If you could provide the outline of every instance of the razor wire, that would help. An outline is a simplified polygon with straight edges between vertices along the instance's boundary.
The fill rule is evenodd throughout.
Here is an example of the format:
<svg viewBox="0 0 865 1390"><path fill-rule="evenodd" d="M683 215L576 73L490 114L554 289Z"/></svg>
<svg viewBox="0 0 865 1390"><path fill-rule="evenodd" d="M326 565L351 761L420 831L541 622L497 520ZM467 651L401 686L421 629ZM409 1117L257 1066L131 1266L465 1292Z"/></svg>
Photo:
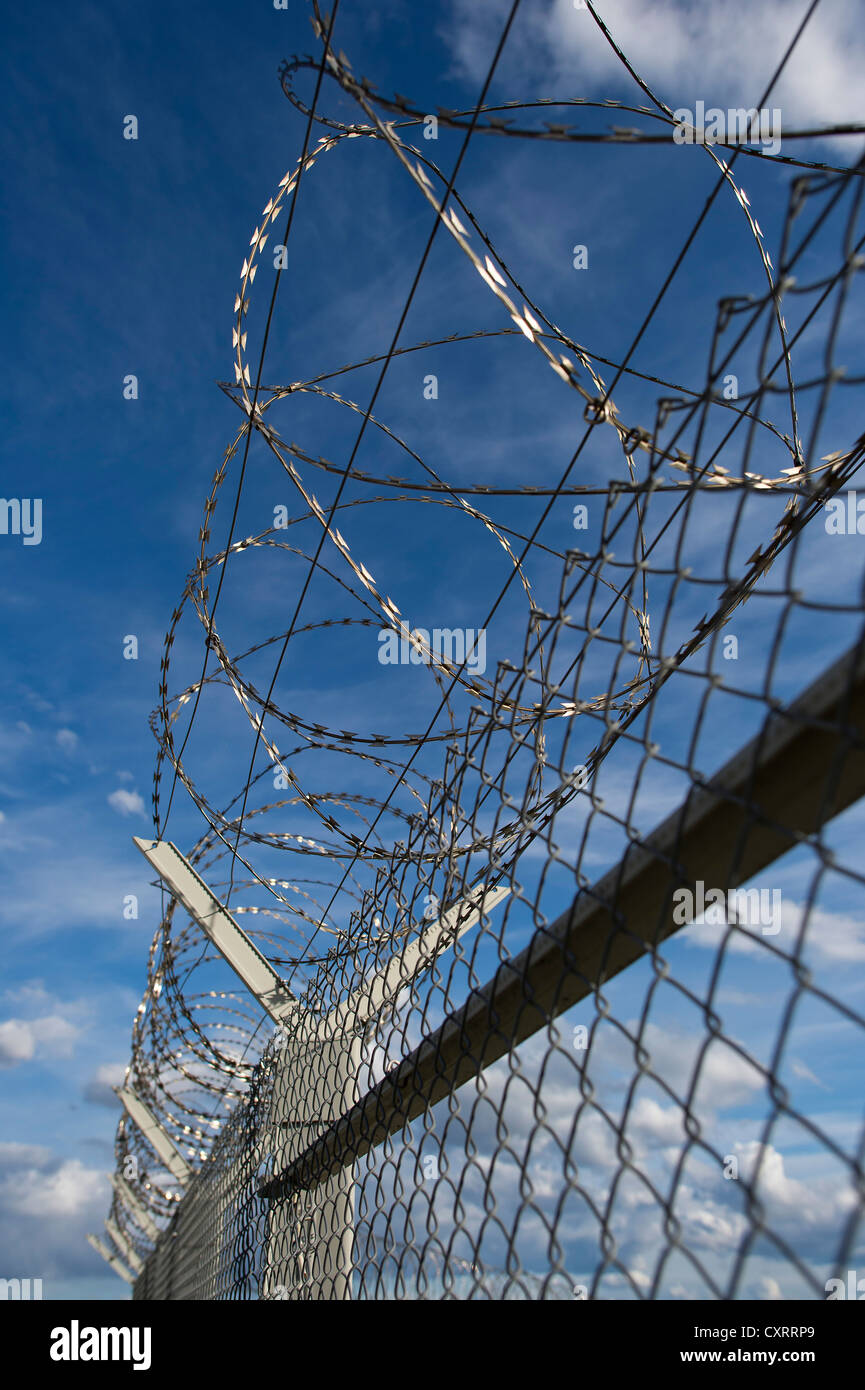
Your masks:
<svg viewBox="0 0 865 1390"><path fill-rule="evenodd" d="M822 984L820 932L848 919L821 905L864 885L850 851L836 851L827 809L809 831L737 789L721 798L744 825L716 892L727 899L726 917L695 910L663 955L670 922L639 929L619 905L629 856L640 850L669 873L668 918L682 881L679 831L658 850L648 834L777 713L792 709L805 681L788 643L818 621L830 642L820 663L861 645L861 591L843 596L811 562L811 542L832 507L845 506L865 449L862 432L834 433L835 403L865 379L835 361L861 298L863 161L848 169L811 160L791 185L775 267L736 165L707 143L718 194L732 199L752 241L764 290L720 301L703 385L683 384L597 354L554 322L436 163L408 138L428 115L400 93L383 99L327 41L332 19L312 6L322 57L285 63L280 77L289 102L327 130L271 193L244 254L232 325L235 382L220 384L242 417L206 498L196 564L170 620L152 729L158 743L153 800L156 837L167 837L162 782L168 770L208 826L187 857L279 973L298 1011L276 1032L194 920L172 899L153 939L126 1079L195 1170L186 1196L127 1117L117 1127L117 1166L163 1231L155 1248L118 1193L110 1215L144 1267L136 1297L415 1298L736 1297L781 1262L798 1296L820 1296L825 1274L855 1254L862 1203L862 1133L818 1122L796 1093L785 1051L797 1010L820 1006L859 1048L864 1021L854 998ZM300 182L360 138L394 159L487 292L498 324L426 339L297 380L263 386L262 318L253 311L253 283ZM522 484L453 480L347 384L406 355L494 342L544 361L560 383L563 413L576 409L583 439L563 475ZM347 539L371 506L384 516L393 509L472 527L508 576L503 590L473 594L476 627L445 651L376 581L377 558ZM406 730L387 666L377 669L386 724L344 728L260 693L261 659L326 636L349 641L396 643L415 678L434 682L434 713L427 724ZM607 944L574 1005L535 1004L527 974L514 1019L497 1023L500 982L576 901L592 902L601 868L609 870ZM233 651L217 623L210 584L242 586L242 564L256 558L327 585L327 609ZM296 509L283 523L211 551L212 524L233 460L254 439L294 490ZM233 696L236 727L266 759L227 803L213 797L176 742L185 710ZM793 1122L808 1132L820 1164L833 1164L840 1195L816 1253L804 1249L789 1221L796 1182L779 1174L773 1136ZM342 465L283 435L279 415L305 396L368 424L378 451L397 450L399 472ZM720 981L738 953L767 981L784 965L793 980L758 1056L720 1012ZM769 824L808 890L770 935L753 918L747 848ZM498 112L536 112L538 101L437 112L443 125L472 135L638 144L656 138L630 129L591 135L557 124L513 127ZM480 999L491 999L487 1034L437 1086L424 1047ZM599 540L592 550L562 547L542 525L553 507L586 498L599 510ZM340 123L294 93L294 74L314 65L362 108L362 123ZM758 612L765 663L733 681L720 654L732 620ZM170 694L172 649L191 621L199 624L216 669ZM743 1138L719 1147L717 1105L706 1087L725 1087L761 1114L738 1121ZM471 657L507 591L509 625L490 676ZM642 382L661 388L652 420L610 398ZM560 102L636 112L670 126L674 118L616 50L654 105ZM861 754L862 734L835 711L828 724L851 759ZM747 358L753 386L731 400L718 388L726 372ZM495 505L516 498L544 505L534 528ZM793 371L796 351L812 353L818 337L821 369L803 381ZM794 718L818 740L828 716L809 703ZM601 461L590 480L573 467L588 440ZM835 955L861 960L855 918ZM362 1002L384 976L390 983L374 1009ZM701 943L713 962L706 979L694 967ZM469 902L480 906L471 936L462 922ZM844 688L851 699L860 671L852 658ZM641 1228L637 1254L629 1254L629 1222ZM566 951L560 980L582 972ZM662 996L675 1023L654 1021Z"/></svg>

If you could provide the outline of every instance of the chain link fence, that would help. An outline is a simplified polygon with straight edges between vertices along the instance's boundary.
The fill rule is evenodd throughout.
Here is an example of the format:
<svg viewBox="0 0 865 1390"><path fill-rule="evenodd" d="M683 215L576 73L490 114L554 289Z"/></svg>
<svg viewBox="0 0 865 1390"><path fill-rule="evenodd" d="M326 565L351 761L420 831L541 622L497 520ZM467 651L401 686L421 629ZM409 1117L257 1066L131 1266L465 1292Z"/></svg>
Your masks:
<svg viewBox="0 0 865 1390"><path fill-rule="evenodd" d="M536 918L515 877L508 900L470 932L427 927L414 954L409 944L377 952L365 981L348 961L322 974L318 1001L276 1037L136 1284L136 1298L437 1298L736 1297L749 1287L749 1265L784 1266L790 1296L819 1296L855 1250L861 1210L861 1136L804 1106L794 1037L817 1026L842 1032L854 1058L862 1020L851 1001L825 990L821 965L863 939L818 905L819 889L860 888L860 870L835 857L822 831L828 816L863 795L865 659L861 648L823 675L801 699L770 714L757 738L709 783L694 775L694 793L652 836L632 835L629 853L555 922L538 923L522 953L507 951L514 920ZM796 1129L799 1147L819 1156L832 1175L815 1179L829 1208L813 1230L801 1203L809 1190L778 1164ZM806 904L789 905L752 873L797 852L810 882ZM754 996L722 1008L724 973L740 951L745 955ZM745 1046L736 1019L762 996L770 999L760 1054ZM641 976L633 1017L617 1016L614 977L627 967ZM707 962L686 969L688 950L674 954L675 933L695 931L697 944L709 948ZM476 966L492 950L501 963L482 986ZM637 1224L639 1263L628 1260ZM815 1261L814 1236L826 1242Z"/></svg>

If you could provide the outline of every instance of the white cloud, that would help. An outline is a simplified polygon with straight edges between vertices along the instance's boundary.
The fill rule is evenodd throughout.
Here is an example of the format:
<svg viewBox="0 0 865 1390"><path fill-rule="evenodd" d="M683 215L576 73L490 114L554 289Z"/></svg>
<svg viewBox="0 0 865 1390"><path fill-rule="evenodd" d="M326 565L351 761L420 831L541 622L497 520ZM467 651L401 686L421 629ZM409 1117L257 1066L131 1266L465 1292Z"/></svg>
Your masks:
<svg viewBox="0 0 865 1390"><path fill-rule="evenodd" d="M642 0L597 0L595 7L615 42L656 95L673 109L704 100L707 106L751 106L761 98L800 23L805 7L791 7L788 0L766 0L756 9L749 0L730 0L724 5L683 5L677 0L657 0L648 8ZM520 73L524 92L526 71L537 80L543 79L544 95L615 96L643 106L647 101L587 10L575 10L572 0L554 0L552 5L528 2L523 7L500 70L505 80ZM782 129L861 120L859 95L865 59L865 45L855 11L845 0L827 0L808 24L767 104L782 110ZM459 69L475 83L485 76L510 3L477 5L475 0L454 0L444 33ZM602 129L613 122L609 112L589 112L592 128ZM852 157L857 152L855 136L835 142Z"/></svg>
<svg viewBox="0 0 865 1390"><path fill-rule="evenodd" d="M108 1185L105 1174L98 1170L86 1168L79 1159L64 1160L54 1171L46 1171L43 1166L23 1166L0 1179L0 1205L5 1211L22 1216L45 1218L70 1218L92 1209L96 1202L107 1204Z"/></svg>
<svg viewBox="0 0 865 1390"><path fill-rule="evenodd" d="M106 1174L78 1159L63 1158L40 1146L24 1144L0 1144L0 1249L15 1255L24 1265L4 1272L45 1278L46 1297L51 1297L53 1280L84 1274L101 1274L101 1262L87 1247L84 1236L88 1230L99 1230L110 1205L111 1193Z"/></svg>
<svg viewBox="0 0 865 1390"><path fill-rule="evenodd" d="M784 1155L769 1144L764 1146L756 1140L734 1145L740 1161L740 1177L756 1185L757 1194L766 1207L771 1226L775 1229L787 1229L801 1233L803 1229L823 1228L832 1231L840 1231L844 1219L856 1202L855 1192L849 1182L840 1181L837 1172L825 1178L811 1177L809 1181L803 1181L789 1176L786 1171Z"/></svg>
<svg viewBox="0 0 865 1390"><path fill-rule="evenodd" d="M763 1301L783 1301L783 1296L778 1281L774 1278L770 1276L762 1276L758 1282L759 1296Z"/></svg>
<svg viewBox="0 0 865 1390"><path fill-rule="evenodd" d="M69 1021L57 1015L52 1015L33 1020L30 1024L37 1046L54 1056L64 1056L70 1053L80 1030Z"/></svg>
<svg viewBox="0 0 865 1390"><path fill-rule="evenodd" d="M639 1095L631 1108L628 1124L628 1135L630 1139L635 1135L668 1145L681 1144L686 1136L683 1121L683 1111L675 1105L663 1106L649 1096Z"/></svg>
<svg viewBox="0 0 865 1390"><path fill-rule="evenodd" d="M672 1027L662 1027L650 1022L642 1029L642 1044L649 1057L649 1071L662 1079L681 1097L688 1094L699 1057L700 1076L692 1107L705 1125L712 1123L717 1112L738 1104L750 1102L765 1083L760 1071L720 1038L714 1039L706 1050L702 1052L705 1035L701 1032L687 1033ZM623 1081L633 1070L633 1046L611 1029L593 1053L591 1071L596 1086L610 1088L610 1071ZM677 1118L684 1113L676 1105L663 1107L647 1096L642 1105L636 1102L631 1112L640 1128L663 1143L680 1143L683 1137L681 1128L676 1129ZM635 1034L638 1026L632 1019L626 1026Z"/></svg>
<svg viewBox="0 0 865 1390"><path fill-rule="evenodd" d="M53 1057L69 1055L80 1030L67 1020L57 1015L49 1015L28 1021L13 1018L0 1023L0 1066L13 1066L32 1059L38 1050L43 1054Z"/></svg>
<svg viewBox="0 0 865 1390"><path fill-rule="evenodd" d="M824 965L859 964L865 962L865 922L846 915L814 907L809 913L804 946L805 955L818 957ZM779 910L774 917L773 926L780 922L780 930L776 935L764 937L759 926L743 923L730 932L726 949L731 952L750 955L762 954L766 940L778 949L793 953L800 932L805 906L783 897ZM724 923L698 919L680 933L681 939L692 945L717 949L729 930Z"/></svg>
<svg viewBox="0 0 865 1390"><path fill-rule="evenodd" d="M34 1056L35 1042L32 1032L28 1024L17 1020L8 1020L0 1024L0 1066L13 1066Z"/></svg>
<svg viewBox="0 0 865 1390"><path fill-rule="evenodd" d="M50 1151L42 1146L12 1142L0 1142L0 1169L17 1169L47 1164L51 1156Z"/></svg>
<svg viewBox="0 0 865 1390"><path fill-rule="evenodd" d="M84 1096L87 1101L113 1108L119 1103L112 1087L123 1085L127 1066L123 1063L107 1063L99 1066L94 1076L89 1079L84 1088Z"/></svg>
<svg viewBox="0 0 865 1390"><path fill-rule="evenodd" d="M56 735L56 740L61 749L65 752L70 753L74 751L78 744L78 735L70 729L64 728L58 731Z"/></svg>
<svg viewBox="0 0 865 1390"><path fill-rule="evenodd" d="M107 797L109 805L123 815L146 815L145 806L142 798L138 792L131 792L124 788L119 788Z"/></svg>

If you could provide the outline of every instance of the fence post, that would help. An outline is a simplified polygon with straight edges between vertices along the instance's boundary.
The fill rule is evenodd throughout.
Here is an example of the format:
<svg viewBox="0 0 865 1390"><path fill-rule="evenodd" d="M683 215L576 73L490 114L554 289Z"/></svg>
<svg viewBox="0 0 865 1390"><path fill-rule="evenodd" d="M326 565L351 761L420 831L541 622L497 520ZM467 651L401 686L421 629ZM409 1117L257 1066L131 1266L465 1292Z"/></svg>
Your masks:
<svg viewBox="0 0 865 1390"><path fill-rule="evenodd" d="M285 1139L275 1146L275 1172L280 1173L295 1163L361 1100L358 1085L364 1036L383 1010L395 1008L400 995L452 945L511 892L503 885L491 888L478 886L413 938L404 938L398 950L356 991L323 1018L296 1006L280 1030L283 1041L277 1055L271 1128L284 1130ZM337 1165L321 1182L285 1187L272 1195L261 1297L336 1301L350 1298L354 1226L354 1161Z"/></svg>
<svg viewBox="0 0 865 1390"><path fill-rule="evenodd" d="M339 1168L314 1190L297 1189L284 1193L270 1208L261 1294L263 1298L339 1300L350 1299L354 1226L354 1186L353 1163ZM284 1029L285 1040L277 1055L271 1126L285 1136L277 1145L275 1155L277 1172L302 1153L355 1103L362 1039L356 1032L330 1027L331 1019L320 1026L310 1025L309 1016L298 1012L298 1025Z"/></svg>

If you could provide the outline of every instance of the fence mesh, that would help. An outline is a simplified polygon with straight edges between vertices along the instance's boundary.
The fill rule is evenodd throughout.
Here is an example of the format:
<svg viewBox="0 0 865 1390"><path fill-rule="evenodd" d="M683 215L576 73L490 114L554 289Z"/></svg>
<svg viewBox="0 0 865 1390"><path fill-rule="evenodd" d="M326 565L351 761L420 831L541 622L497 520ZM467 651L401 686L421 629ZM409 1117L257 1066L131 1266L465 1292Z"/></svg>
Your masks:
<svg viewBox="0 0 865 1390"><path fill-rule="evenodd" d="M752 148L692 151L714 170L701 219L728 199L749 236L763 287L720 300L699 387L633 367L635 343L614 363L567 336L529 295L443 171L412 141L428 116L404 98L383 99L328 47L328 57L287 63L282 86L298 110L329 129L271 195L245 255L233 326L236 383L223 385L243 417L207 498L198 559L166 636L153 810L159 840L181 785L208 828L185 854L279 974L292 1001L277 1024L231 973L202 925L170 899L155 937L126 1080L194 1170L181 1185L128 1115L117 1128L117 1171L162 1231L154 1244L119 1189L111 1214L138 1263L136 1299L823 1298L862 1254L862 819L865 676L860 520L854 482L865 448L855 404L865 378L847 365L861 357L862 163L849 171L805 160L786 193L775 266L738 175ZM260 385L281 266L274 257L272 296L253 306L252 279L271 273L265 240L286 245L299 187L351 138L398 162L452 252L472 265L502 326L431 336L390 350L299 382ZM385 374L406 357L421 364L450 352L495 352L531 399L536 365L551 369L572 440L568 465L537 458L530 485L495 471L450 476L383 419ZM537 102L437 114L459 160L469 139L551 140L568 160L585 132L537 119ZM236 540L251 444L297 499L272 526ZM356 428L341 465L283 436L279 414L309 401ZM423 598L437 561L422 537L456 536L465 564L449 551L467 629ZM420 583L399 606L382 584L396 514L416 539ZM337 122L293 90L307 67L361 105L363 125ZM641 82L643 130L593 136L597 144L669 138L674 115ZM211 522L227 479L236 484L228 542L210 552ZM201 663L204 630L203 670L169 694L171 660ZM282 596L276 636L252 631L269 611L261 591ZM697 371L699 329L683 323ZM314 9L324 47L333 20ZM410 603L430 625L402 616Z"/></svg>

